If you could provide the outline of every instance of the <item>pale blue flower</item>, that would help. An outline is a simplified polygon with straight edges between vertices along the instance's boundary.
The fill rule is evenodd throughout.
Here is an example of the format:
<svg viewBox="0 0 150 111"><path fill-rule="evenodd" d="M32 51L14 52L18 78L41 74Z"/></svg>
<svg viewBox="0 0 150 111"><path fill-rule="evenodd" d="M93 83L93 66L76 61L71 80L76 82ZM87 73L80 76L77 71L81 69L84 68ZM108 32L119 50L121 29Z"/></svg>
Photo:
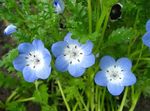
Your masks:
<svg viewBox="0 0 150 111"><path fill-rule="evenodd" d="M69 72L72 76L77 77L81 76L85 71L85 69L91 66L95 63L95 57L92 53L92 51L93 45L91 41L87 41L86 44L80 44L77 40L71 39L71 33L68 33L64 39L64 41L60 41L53 44L51 49L53 54L57 58L55 62L55 67L56 65L57 70L62 71L62 72L69 71Z"/></svg>
<svg viewBox="0 0 150 111"><path fill-rule="evenodd" d="M53 4L55 8L55 13L59 14L63 13L65 7L64 4L63 0L54 0Z"/></svg>
<svg viewBox="0 0 150 111"><path fill-rule="evenodd" d="M108 90L111 94L117 96L115 95L120 95L122 92L124 88L124 86L128 86L132 85L136 82L136 78L134 74L131 71L132 65L131 61L127 58L121 58L116 61L115 60L115 59L110 56L104 56L100 61L101 72L100 70L96 75L94 79L95 79L95 83L101 86L107 87Z"/></svg>
<svg viewBox="0 0 150 111"><path fill-rule="evenodd" d="M142 38L143 43L147 46L150 47L150 20L148 20L146 24L146 31L147 31Z"/></svg>
<svg viewBox="0 0 150 111"><path fill-rule="evenodd" d="M39 78L40 79L45 79L49 77L47 76L49 76L51 72L51 68L50 64L51 60L51 56L49 52L44 46L44 45L41 40L34 40L31 45L31 43L21 43L18 47L19 52L19 56L13 61L13 66L14 64L15 69L22 72L25 80L29 82L33 82Z"/></svg>
<svg viewBox="0 0 150 111"><path fill-rule="evenodd" d="M5 35L9 35L15 32L16 32L17 27L15 25L11 24L9 25L4 29L4 33Z"/></svg>

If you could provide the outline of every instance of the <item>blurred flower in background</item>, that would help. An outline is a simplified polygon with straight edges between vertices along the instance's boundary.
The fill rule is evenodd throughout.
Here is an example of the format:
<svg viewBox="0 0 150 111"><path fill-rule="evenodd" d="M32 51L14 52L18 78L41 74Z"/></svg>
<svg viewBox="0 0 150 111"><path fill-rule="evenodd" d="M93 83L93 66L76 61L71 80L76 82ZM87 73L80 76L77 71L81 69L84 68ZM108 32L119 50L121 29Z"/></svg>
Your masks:
<svg viewBox="0 0 150 111"><path fill-rule="evenodd" d="M15 69L22 72L25 80L29 82L33 82L39 78L40 79L44 79L48 78L49 74L50 76L51 70L51 65L50 67L51 57L50 53L44 46L44 45L41 40L35 40L31 43L33 44L27 43L21 43L18 47L19 52L19 56L13 61L13 66L14 64Z"/></svg>
<svg viewBox="0 0 150 111"><path fill-rule="evenodd" d="M15 25L11 24L9 25L4 29L4 33L5 35L9 35L15 32L16 32L17 27Z"/></svg>
<svg viewBox="0 0 150 111"><path fill-rule="evenodd" d="M131 61L127 58L121 58L116 61L115 60L115 59L110 56L104 56L100 61L100 66L102 70L97 73L95 77L95 83L101 86L107 87L109 92L113 95L120 95L122 92L124 88L124 86L128 86L132 85L136 82L136 78L134 74L131 71L132 65Z"/></svg>
<svg viewBox="0 0 150 111"><path fill-rule="evenodd" d="M80 44L77 40L71 39L71 33L68 33L64 39L64 41L60 41L53 44L51 49L53 54L57 58L55 62L55 67L56 65L57 70L64 72L68 70L71 75L75 77L78 77L82 75L85 71L85 69L91 66L95 63L95 57L92 53L92 51L93 45L91 41L87 41L86 44Z"/></svg>
<svg viewBox="0 0 150 111"><path fill-rule="evenodd" d="M64 4L63 0L54 0L53 4L55 8L55 13L59 14L63 13L65 7Z"/></svg>
<svg viewBox="0 0 150 111"><path fill-rule="evenodd" d="M146 31L147 31L142 38L143 43L147 46L150 47L150 20L148 20L146 24Z"/></svg>

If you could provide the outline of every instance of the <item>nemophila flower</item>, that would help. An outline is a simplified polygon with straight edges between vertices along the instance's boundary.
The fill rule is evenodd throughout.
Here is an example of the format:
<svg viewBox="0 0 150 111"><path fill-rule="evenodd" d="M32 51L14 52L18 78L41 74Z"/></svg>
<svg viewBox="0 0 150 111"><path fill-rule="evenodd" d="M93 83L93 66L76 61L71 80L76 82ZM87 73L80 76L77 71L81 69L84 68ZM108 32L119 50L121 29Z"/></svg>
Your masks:
<svg viewBox="0 0 150 111"><path fill-rule="evenodd" d="M62 13L63 13L65 7L64 4L63 0L54 0L53 4L55 8L55 13L59 14Z"/></svg>
<svg viewBox="0 0 150 111"><path fill-rule="evenodd" d="M4 29L4 33L5 35L9 35L15 32L16 32L17 27L15 25L11 24L9 25Z"/></svg>
<svg viewBox="0 0 150 111"><path fill-rule="evenodd" d="M134 74L131 71L132 64L130 60L127 58L121 58L116 61L115 60L115 59L109 56L104 56L100 61L100 66L102 70L97 73L94 79L95 79L95 83L101 86L103 86L107 87L108 91L113 95L120 95L122 92L124 88L124 86L128 86L132 85L136 82L136 78Z"/></svg>
<svg viewBox="0 0 150 111"><path fill-rule="evenodd" d="M147 46L150 47L150 20L148 20L146 24L146 31L147 31L142 38L143 43Z"/></svg>
<svg viewBox="0 0 150 111"><path fill-rule="evenodd" d="M92 51L93 45L91 41L87 41L86 44L80 44L77 40L71 39L71 33L68 33L64 39L64 41L60 41L53 44L51 49L53 54L57 58L55 62L56 69L63 72L68 70L71 75L75 77L78 77L82 75L85 71L85 69L91 66L95 63L95 57L92 53Z"/></svg>
<svg viewBox="0 0 150 111"><path fill-rule="evenodd" d="M13 61L13 64L16 70L21 71L23 74L24 79L29 82L33 82L39 78L40 79L45 79L49 77L47 76L49 76L51 72L51 68L50 64L51 60L51 56L49 52L44 46L44 45L41 40L34 40L31 45L31 43L21 43L18 47L19 52L19 56Z"/></svg>

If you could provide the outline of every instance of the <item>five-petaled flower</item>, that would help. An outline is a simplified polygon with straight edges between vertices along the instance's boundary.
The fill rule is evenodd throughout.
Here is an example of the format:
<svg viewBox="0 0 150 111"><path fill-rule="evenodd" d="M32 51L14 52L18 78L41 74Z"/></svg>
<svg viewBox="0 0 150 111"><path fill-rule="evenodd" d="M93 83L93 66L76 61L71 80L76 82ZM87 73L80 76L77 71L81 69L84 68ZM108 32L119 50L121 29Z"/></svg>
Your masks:
<svg viewBox="0 0 150 111"><path fill-rule="evenodd" d="M9 35L15 32L16 32L17 27L15 25L11 24L9 25L4 29L4 33L5 35Z"/></svg>
<svg viewBox="0 0 150 111"><path fill-rule="evenodd" d="M63 13L65 6L64 8L64 4L63 0L54 0L53 4L55 8L55 13L59 14L62 13Z"/></svg>
<svg viewBox="0 0 150 111"><path fill-rule="evenodd" d="M116 61L115 60L115 59L109 56L105 56L101 59L100 64L100 66L102 70L97 73L94 79L95 79L95 83L101 86L107 87L108 90L111 94L117 96L115 95L120 95L122 92L124 88L124 86L128 86L132 85L136 82L136 78L135 76L131 71L132 64L130 60L127 58L121 58Z"/></svg>
<svg viewBox="0 0 150 111"><path fill-rule="evenodd" d="M150 47L150 20L148 20L146 24L146 31L147 31L144 35L142 39L143 43L147 46Z"/></svg>
<svg viewBox="0 0 150 111"><path fill-rule="evenodd" d="M85 71L85 69L91 66L95 63L95 57L92 53L92 51L93 45L91 41L87 41L86 44L80 44L77 40L71 39L71 33L68 33L64 39L64 41L60 41L53 44L51 49L53 54L57 58L55 62L56 69L63 72L68 70L71 75L75 77L78 77L82 75Z"/></svg>
<svg viewBox="0 0 150 111"><path fill-rule="evenodd" d="M15 69L22 72L25 80L29 82L33 82L39 78L42 79L47 79L51 72L51 68L50 64L51 60L51 56L49 52L44 46L44 45L41 40L34 40L31 45L31 43L21 43L18 47L19 52L19 56L13 61L13 66L14 64Z"/></svg>

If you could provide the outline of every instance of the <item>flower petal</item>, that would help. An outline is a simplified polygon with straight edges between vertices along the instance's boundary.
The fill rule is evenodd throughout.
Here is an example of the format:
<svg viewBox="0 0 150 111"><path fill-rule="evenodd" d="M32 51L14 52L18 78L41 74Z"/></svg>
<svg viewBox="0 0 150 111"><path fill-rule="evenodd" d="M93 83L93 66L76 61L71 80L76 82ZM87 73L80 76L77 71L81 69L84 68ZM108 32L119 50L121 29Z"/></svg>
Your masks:
<svg viewBox="0 0 150 111"><path fill-rule="evenodd" d="M68 67L69 63L65 60L63 55L62 55L58 57L57 58L55 62L55 66L57 69L58 70L63 72L68 70Z"/></svg>
<svg viewBox="0 0 150 111"><path fill-rule="evenodd" d="M143 43L147 46L150 47L150 31L145 34L144 35L142 38Z"/></svg>
<svg viewBox="0 0 150 111"><path fill-rule="evenodd" d="M80 46L80 42L79 44L78 40L75 40L71 38L71 34L72 35L69 31L69 34L68 32L64 39L64 41L65 41L69 44L78 44L76 45Z"/></svg>
<svg viewBox="0 0 150 111"><path fill-rule="evenodd" d="M13 62L13 64L16 70L20 71L24 70L23 69L26 65L26 58L25 60L26 55L25 54L21 54L16 58L15 59Z"/></svg>
<svg viewBox="0 0 150 111"><path fill-rule="evenodd" d="M59 41L61 42L57 42L52 45L51 50L54 56L57 57L61 55L62 54L63 54L64 49L67 45L67 42L63 41Z"/></svg>
<svg viewBox="0 0 150 111"><path fill-rule="evenodd" d="M132 64L131 60L130 60L127 58L121 58L117 60L116 65L121 67L122 68L127 71L131 70Z"/></svg>
<svg viewBox="0 0 150 111"><path fill-rule="evenodd" d="M16 32L16 28L17 28L15 25L11 24L9 25L4 29L4 33L5 35L9 35L15 32Z"/></svg>
<svg viewBox="0 0 150 111"><path fill-rule="evenodd" d="M146 24L146 30L149 31L150 31L150 20L148 20Z"/></svg>
<svg viewBox="0 0 150 111"><path fill-rule="evenodd" d="M108 90L112 95L116 96L121 94L124 88L125 87L118 84L116 84L108 83L107 86Z"/></svg>
<svg viewBox="0 0 150 111"><path fill-rule="evenodd" d="M42 68L34 70L36 71L36 76L41 79L47 79L49 76L51 72L51 67L47 65L46 65Z"/></svg>
<svg viewBox="0 0 150 111"><path fill-rule="evenodd" d="M101 69L105 69L114 64L115 64L115 59L110 56L104 56L100 61L100 65Z"/></svg>
<svg viewBox="0 0 150 111"><path fill-rule="evenodd" d="M93 44L91 41L87 41L86 44L82 45L81 47L83 50L85 55L88 55L92 52Z"/></svg>
<svg viewBox="0 0 150 111"><path fill-rule="evenodd" d="M33 47L37 50L38 49L39 50L43 50L44 46L43 42L40 40L35 39L35 41L34 39L32 43Z"/></svg>
<svg viewBox="0 0 150 111"><path fill-rule="evenodd" d="M80 65L69 65L68 70L71 75L75 77L79 77L79 76L83 75L84 71L85 73L85 68L80 67Z"/></svg>
<svg viewBox="0 0 150 111"><path fill-rule="evenodd" d="M45 60L46 65L50 65L51 60L51 56L49 51L47 50L49 49L44 48L42 51L44 62Z"/></svg>
<svg viewBox="0 0 150 111"><path fill-rule="evenodd" d="M129 73L125 74L122 82L122 85L127 86L129 86L135 84L136 80L136 79L135 75L131 72L127 72Z"/></svg>
<svg viewBox="0 0 150 111"><path fill-rule="evenodd" d="M38 79L35 74L34 69L33 71L30 67L26 66L23 70L23 74L24 78L27 82L33 82Z"/></svg>
<svg viewBox="0 0 150 111"><path fill-rule="evenodd" d="M95 79L95 83L101 86L107 86L107 80L105 72L101 71L99 71L95 76L94 81Z"/></svg>
<svg viewBox="0 0 150 111"><path fill-rule="evenodd" d="M86 68L92 66L95 62L95 56L92 54L91 54L87 56L84 56L82 61L81 62L81 67Z"/></svg>
<svg viewBox="0 0 150 111"><path fill-rule="evenodd" d="M28 43L21 43L18 47L19 53L22 54L30 54L28 53L34 50L34 49L32 44Z"/></svg>

